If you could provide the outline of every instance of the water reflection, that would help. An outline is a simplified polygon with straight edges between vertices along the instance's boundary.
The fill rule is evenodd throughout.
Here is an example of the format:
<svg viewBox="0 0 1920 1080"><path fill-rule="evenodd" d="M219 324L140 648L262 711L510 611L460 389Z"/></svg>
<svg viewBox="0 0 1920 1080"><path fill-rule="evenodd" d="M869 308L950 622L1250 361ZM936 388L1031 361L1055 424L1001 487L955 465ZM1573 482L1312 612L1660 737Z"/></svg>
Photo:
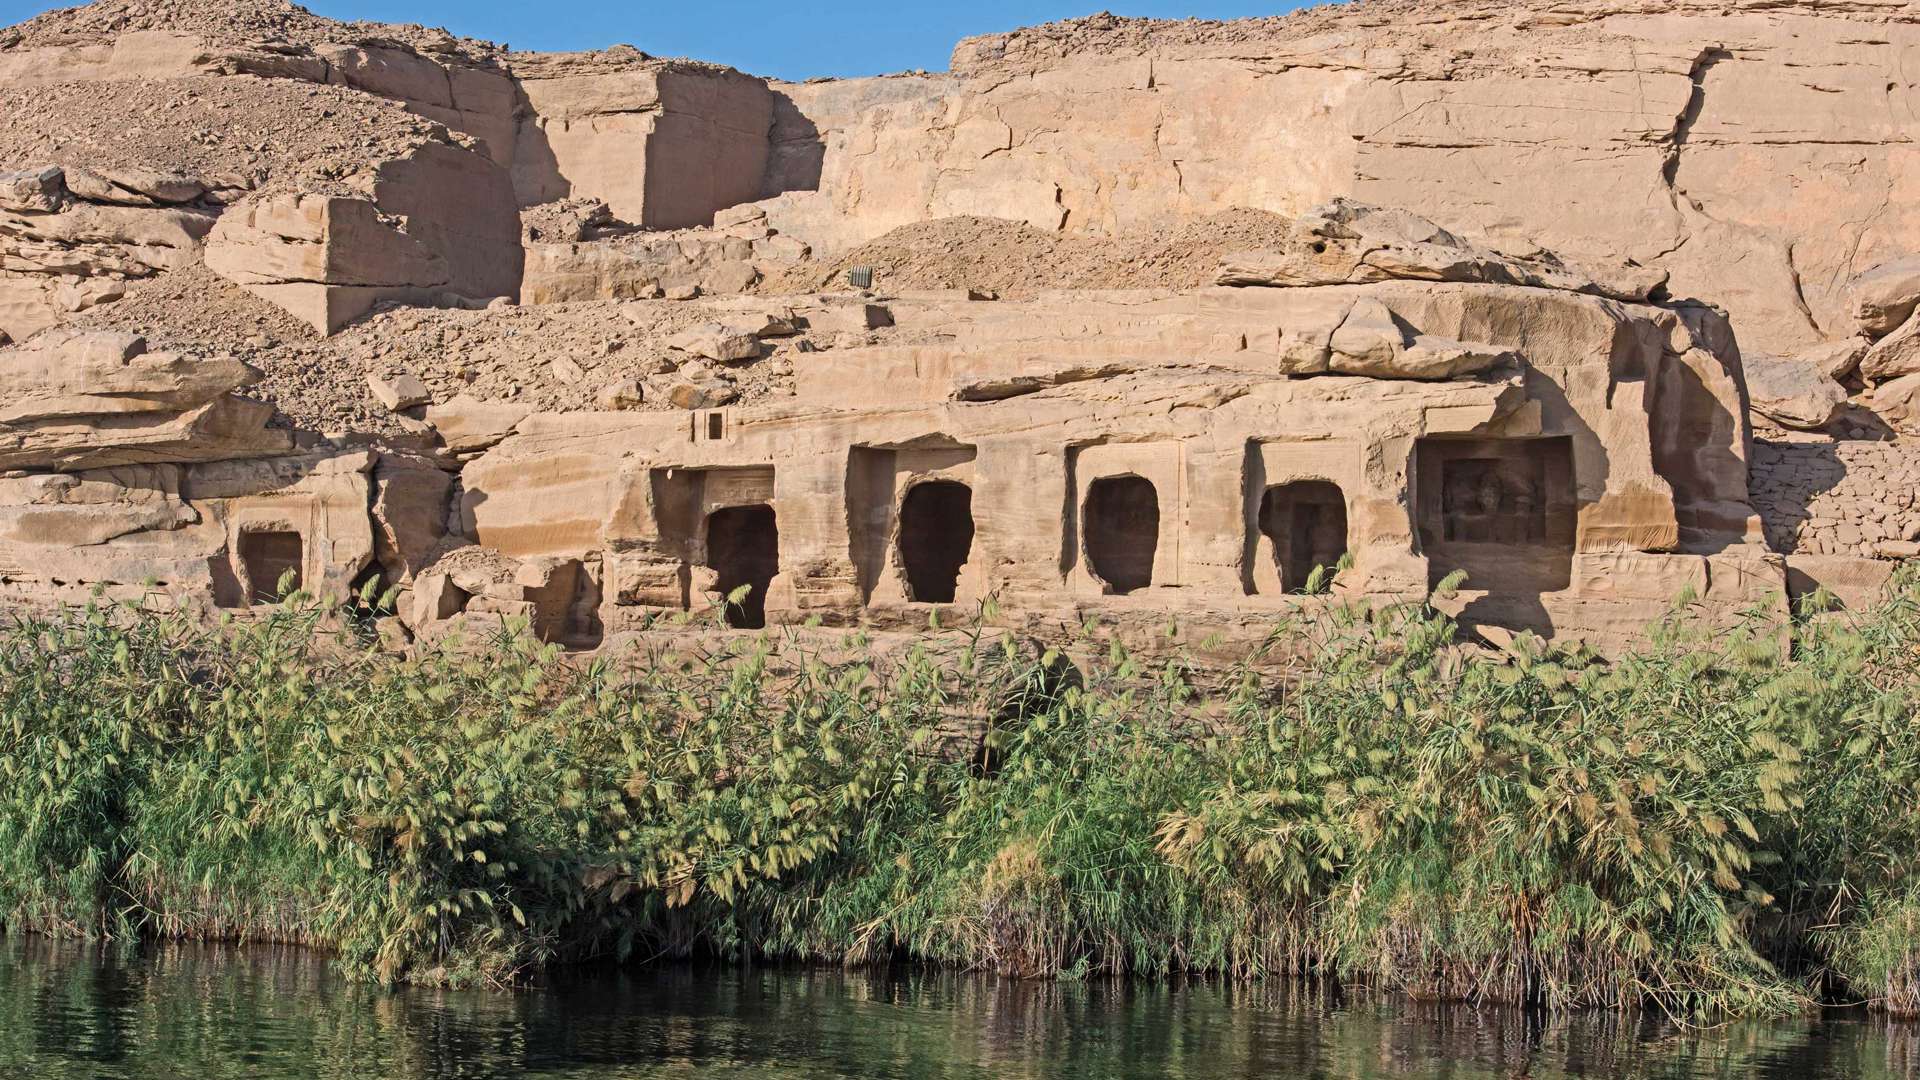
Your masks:
<svg viewBox="0 0 1920 1080"><path fill-rule="evenodd" d="M16 937L0 943L0 1076L95 1080L377 1078L384 1080L527 1077L609 1080L668 1077L1130 1078L1135 1077L1780 1077L1911 1077L1920 1065L1920 1029L1850 1013L1686 1032L1652 1016L1544 1019L1510 1011L1336 999L1289 984L1032 984L954 975L682 968L577 974L530 993L378 991L337 979L320 956L291 950L193 945L116 950Z"/></svg>

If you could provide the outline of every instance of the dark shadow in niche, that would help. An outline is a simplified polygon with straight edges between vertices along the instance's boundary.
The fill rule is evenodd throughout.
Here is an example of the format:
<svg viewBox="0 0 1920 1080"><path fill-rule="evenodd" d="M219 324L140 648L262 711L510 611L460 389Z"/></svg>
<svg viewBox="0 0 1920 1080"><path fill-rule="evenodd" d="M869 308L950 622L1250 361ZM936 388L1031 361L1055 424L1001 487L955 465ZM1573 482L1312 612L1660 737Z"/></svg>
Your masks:
<svg viewBox="0 0 1920 1080"><path fill-rule="evenodd" d="M598 581L582 560L566 560L554 568L545 586L526 590L526 598L534 604L533 629L541 641L560 644L570 649L589 649L598 646L604 638L604 629L599 616L601 589Z"/></svg>
<svg viewBox="0 0 1920 1080"><path fill-rule="evenodd" d="M957 481L937 480L913 485L901 505L898 547L912 602L949 603L954 601L959 573L968 560L975 531L971 508L971 488Z"/></svg>
<svg viewBox="0 0 1920 1080"><path fill-rule="evenodd" d="M250 530L239 533L237 551L246 580L247 596L250 603L272 604L302 587L302 571L304 552L303 540L298 532L278 530ZM288 578L289 585L283 589L280 582Z"/></svg>
<svg viewBox="0 0 1920 1080"><path fill-rule="evenodd" d="M1110 593L1122 595L1151 586L1160 524L1157 492L1151 482L1135 474L1096 479L1090 484L1082 514L1086 552L1092 573L1107 585Z"/></svg>
<svg viewBox="0 0 1920 1080"><path fill-rule="evenodd" d="M885 562L894 480L895 450L856 446L849 451L845 489L847 493L847 516L850 556L863 602L870 601Z"/></svg>
<svg viewBox="0 0 1920 1080"><path fill-rule="evenodd" d="M1270 541L1284 592L1291 593L1303 591L1316 567L1334 568L1347 551L1347 519L1345 498L1337 485L1323 480L1303 480L1269 487L1262 498L1258 519L1259 529Z"/></svg>
<svg viewBox="0 0 1920 1080"><path fill-rule="evenodd" d="M760 629L766 626L766 598L768 589L779 568L777 520L773 508L765 504L720 508L707 517L707 565L718 573L716 588L724 599L743 585L750 589L738 604L727 603L724 617L728 626L738 629Z"/></svg>
<svg viewBox="0 0 1920 1080"><path fill-rule="evenodd" d="M247 595L245 586L237 575L228 554L224 552L208 557L208 563L215 606L221 608L238 608L246 606Z"/></svg>
<svg viewBox="0 0 1920 1080"><path fill-rule="evenodd" d="M1545 637L1553 637L1554 624L1538 593L1519 593L1495 592L1478 597L1464 606L1456 621L1463 629L1476 630L1482 626L1494 626L1512 630L1531 630Z"/></svg>

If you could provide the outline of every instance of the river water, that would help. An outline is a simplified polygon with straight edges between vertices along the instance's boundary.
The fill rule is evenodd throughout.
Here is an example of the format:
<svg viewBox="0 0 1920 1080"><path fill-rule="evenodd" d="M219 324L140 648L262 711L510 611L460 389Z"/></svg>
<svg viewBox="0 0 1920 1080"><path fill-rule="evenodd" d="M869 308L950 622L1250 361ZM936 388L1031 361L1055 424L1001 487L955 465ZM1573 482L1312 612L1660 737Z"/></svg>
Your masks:
<svg viewBox="0 0 1920 1080"><path fill-rule="evenodd" d="M1543 1019L1519 1012L1332 997L1287 984L1238 985L1199 980L1160 986L1109 982L1034 984L963 975L679 967L574 973L541 990L517 993L381 991L339 979L323 957L295 950L198 946L104 948L32 938L0 939L0 1078L107 1080L567 1078L573 1080L847 1077L950 1078L1316 1077L1765 1077L1806 1080L1920 1076L1920 1029L1844 1010L1785 1023L1745 1023L1687 1031L1650 1016Z"/></svg>

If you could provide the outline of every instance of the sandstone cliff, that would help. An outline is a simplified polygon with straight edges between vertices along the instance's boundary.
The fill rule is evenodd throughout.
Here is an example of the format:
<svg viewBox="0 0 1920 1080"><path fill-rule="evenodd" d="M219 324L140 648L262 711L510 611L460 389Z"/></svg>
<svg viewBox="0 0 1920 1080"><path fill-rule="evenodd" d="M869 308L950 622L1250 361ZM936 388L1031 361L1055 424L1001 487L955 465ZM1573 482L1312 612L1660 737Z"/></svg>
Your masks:
<svg viewBox="0 0 1920 1080"><path fill-rule="evenodd" d="M1908 440L1920 431L1920 205L1906 183L1920 3L1794 0L1355 1L1240 23L1159 22L1102 15L960 42L948 72L791 84L621 46L585 54L528 54L419 27L333 22L278 0L103 0L0 30L0 488L0 591L28 602L159 579L186 601L245 607L290 569L309 586L396 582L412 633L462 619L526 615L552 638L585 641L749 583L760 617L915 623L913 491L978 491L979 544L943 595L1021 597L1022 613L1211 611L1250 633L1300 582L1301 559L1347 553L1340 589L1355 596L1417 594L1450 565L1488 580L1468 619L1617 639L1681 585L1726 607L1823 583L1860 598L1920 544ZM1095 487L1144 481L1163 525L1144 562L1088 536L1145 508L1101 509Z"/></svg>

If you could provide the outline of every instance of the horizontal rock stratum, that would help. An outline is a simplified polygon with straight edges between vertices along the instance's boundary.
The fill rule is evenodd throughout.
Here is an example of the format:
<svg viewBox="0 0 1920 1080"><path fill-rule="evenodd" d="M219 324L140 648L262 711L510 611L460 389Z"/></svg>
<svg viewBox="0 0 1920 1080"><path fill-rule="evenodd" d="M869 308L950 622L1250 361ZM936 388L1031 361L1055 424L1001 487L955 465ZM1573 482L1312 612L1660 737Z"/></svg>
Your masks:
<svg viewBox="0 0 1920 1080"><path fill-rule="evenodd" d="M587 648L740 595L723 620L925 626L929 609L985 604L1030 627L1095 616L1144 630L1171 613L1248 641L1330 579L1335 597L1413 597L1460 570L1466 623L1623 642L1682 592L1722 616L1820 586L1864 600L1920 538L1910 441L1920 430L1920 200L1908 179L1920 4L1801 0L1353 3L1241 22L1155 22L1102 15L960 42L948 72L792 84L622 46L581 54L526 54L420 27L334 22L276 1L101 0L0 31L0 597L35 605L106 591L240 609L267 599L286 576L313 590L396 585L395 639L518 616L552 639Z"/></svg>

